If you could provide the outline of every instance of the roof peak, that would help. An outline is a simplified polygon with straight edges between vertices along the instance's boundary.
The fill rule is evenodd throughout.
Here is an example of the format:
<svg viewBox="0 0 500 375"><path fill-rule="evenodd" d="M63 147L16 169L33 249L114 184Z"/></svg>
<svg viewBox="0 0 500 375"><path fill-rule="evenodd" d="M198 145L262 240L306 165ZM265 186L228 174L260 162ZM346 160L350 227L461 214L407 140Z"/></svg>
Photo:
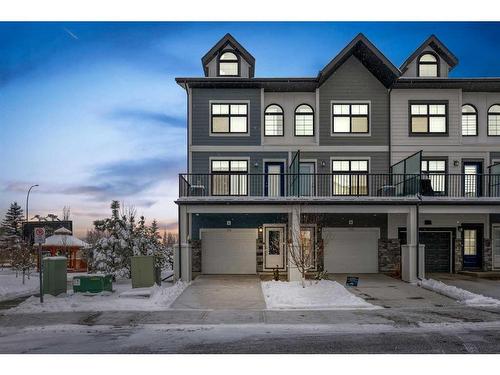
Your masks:
<svg viewBox="0 0 500 375"><path fill-rule="evenodd" d="M401 72L403 72L407 70L409 64L414 60L422 53L427 46L429 46L442 58L447 62L450 67L450 70L454 68L458 63L458 58L446 47L444 43L440 41L438 37L434 34L432 34L423 41L417 48L403 63L400 68Z"/></svg>

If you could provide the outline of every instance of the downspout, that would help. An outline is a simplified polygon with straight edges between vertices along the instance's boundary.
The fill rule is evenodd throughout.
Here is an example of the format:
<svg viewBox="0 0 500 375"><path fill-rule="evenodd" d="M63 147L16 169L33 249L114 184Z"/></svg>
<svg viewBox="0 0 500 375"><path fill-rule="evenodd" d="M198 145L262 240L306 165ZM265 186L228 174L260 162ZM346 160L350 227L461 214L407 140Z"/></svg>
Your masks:
<svg viewBox="0 0 500 375"><path fill-rule="evenodd" d="M388 164L389 168L392 164L391 162L392 150L392 143L391 139L392 135L391 112L391 98L392 88L388 88L388 123L389 127L388 132L388 146L389 150L388 155Z"/></svg>
<svg viewBox="0 0 500 375"><path fill-rule="evenodd" d="M181 240L181 220L180 216L181 214L180 205L178 205L178 243L179 249L178 254L179 274L179 280L183 279L182 278L182 256L181 251L182 247Z"/></svg>
<svg viewBox="0 0 500 375"><path fill-rule="evenodd" d="M417 193L417 196L418 200L416 204L416 229L417 233L416 242L416 276L418 280L422 281L422 278L420 278L419 273L419 256L420 244L419 235L420 231L419 218L419 212L420 208L421 200L422 199L420 193Z"/></svg>

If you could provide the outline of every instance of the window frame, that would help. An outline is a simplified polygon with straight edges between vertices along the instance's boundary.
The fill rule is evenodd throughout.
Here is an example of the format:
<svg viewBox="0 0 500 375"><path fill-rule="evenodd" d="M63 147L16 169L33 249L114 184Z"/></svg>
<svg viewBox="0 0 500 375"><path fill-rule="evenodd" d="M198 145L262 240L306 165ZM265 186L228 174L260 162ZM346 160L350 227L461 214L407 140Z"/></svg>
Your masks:
<svg viewBox="0 0 500 375"><path fill-rule="evenodd" d="M425 51L419 55L417 62L417 77L424 78L439 78L440 76L440 60L437 54L433 52L429 51ZM420 66L422 65L436 65L436 76L421 76L420 73ZM435 57L436 61L437 62L421 62L421 59L426 55L431 55Z"/></svg>
<svg viewBox="0 0 500 375"><path fill-rule="evenodd" d="M249 102L237 101L230 102L222 101L210 101L209 105L210 107L210 136L236 136L249 135ZM213 121L214 117L229 117L228 132L213 132ZM246 132L231 132L231 117L246 117ZM213 105L229 105L229 114L213 114ZM246 105L246 115L235 114L231 114L231 105Z"/></svg>
<svg viewBox="0 0 500 375"><path fill-rule="evenodd" d="M449 101L445 100L408 100L408 133L410 137L449 137ZM443 115L433 115L429 114L429 105L445 105L445 132L430 132L430 117L443 117ZM427 132L412 132L412 117L425 117L429 119L427 125ZM427 105L427 115L412 115L411 109L412 105Z"/></svg>
<svg viewBox="0 0 500 375"><path fill-rule="evenodd" d="M310 104L305 103L301 103L295 107L294 114L294 136L297 137L314 137L315 135L315 112L313 108ZM308 135L298 135L297 132L297 115L304 115L304 114L313 116L312 117L312 134ZM302 106L304 106L304 105L310 108L312 112L311 114L307 113L303 113L297 112L297 109Z"/></svg>
<svg viewBox="0 0 500 375"><path fill-rule="evenodd" d="M284 111L282 106L276 103L272 103L268 105L267 105L264 111L264 136L267 137L284 137L285 135L285 120ZM280 135L270 135L266 134L266 115L271 115L273 116L280 115L282 119L282 134ZM281 114L270 112L268 114L267 109L272 106L276 106L280 108L281 110Z"/></svg>
<svg viewBox="0 0 500 375"><path fill-rule="evenodd" d="M232 196L236 197L247 196L249 195L249 168L250 160L247 158L210 158L210 196ZM246 187L245 190L246 194L231 194L231 186L232 182L231 175L247 175L245 183ZM228 176L228 180L227 189L228 194L214 194L214 175L221 175ZM213 171L213 162L228 162L229 167L229 171ZM246 162L246 172L240 171L231 171L231 162Z"/></svg>
<svg viewBox="0 0 500 375"><path fill-rule="evenodd" d="M448 171L448 160L447 158L439 157L426 157L421 159L421 173L422 175L427 174L428 176L433 175L437 175L441 176L442 175L444 179L444 191L439 191L439 193L442 193L442 196L447 196L448 188L448 177L447 179ZM429 166L429 162L444 162L444 171L433 171L429 172L428 170ZM425 163L423 162L427 163L427 171L422 170L422 163ZM432 178L431 180L431 185L432 183Z"/></svg>
<svg viewBox="0 0 500 375"><path fill-rule="evenodd" d="M334 100L330 102L331 108L330 107L331 114L330 119L331 117L330 123L331 121L330 134L332 136L367 136L371 135L371 101L336 101ZM349 122L350 132L334 132L334 117L349 117ZM367 132L352 132L352 117L367 117ZM352 115L352 105L367 105L368 107L366 115ZM334 105L349 105L349 115L334 115Z"/></svg>
<svg viewBox="0 0 500 375"><path fill-rule="evenodd" d="M370 183L369 179L370 171L370 159L359 157L361 158L338 158L332 157L330 159L331 183L330 182L331 194L333 196L370 196ZM349 194L334 194L334 175L349 175ZM358 184L356 185L358 190L357 194L352 194L352 186L353 188L352 177L352 176L356 175L362 175L366 176L366 194L359 194L359 177L357 180ZM349 171L334 171L333 167L333 163L337 161L349 161ZM358 162L363 161L367 163L367 171L352 171L352 162Z"/></svg>
<svg viewBox="0 0 500 375"><path fill-rule="evenodd" d="M239 77L241 73L241 68L240 57L238 53L231 49L225 49L220 52L217 57L217 77ZM230 52L236 56L236 60L222 60L223 63L236 63L237 65L237 74L233 75L230 75L220 74L221 72L220 70L221 58L226 52Z"/></svg>
<svg viewBox="0 0 500 375"><path fill-rule="evenodd" d="M468 103L463 103L461 109L461 136L466 137L476 137L479 135L478 120L478 111L476 107L472 104ZM464 135L463 132L463 119L464 113L462 112L464 106L468 106L472 107L475 111L475 114L469 113L464 114L468 116L474 115L476 124L475 125L475 135L468 135L470 134Z"/></svg>
<svg viewBox="0 0 500 375"><path fill-rule="evenodd" d="M495 116L499 116L500 118L500 112L490 112L492 107L495 106L500 106L500 103L494 103L488 107L487 116L487 136L490 137L498 137L500 136L500 132L499 134L490 134L490 123L489 125L490 120L490 116L494 115Z"/></svg>

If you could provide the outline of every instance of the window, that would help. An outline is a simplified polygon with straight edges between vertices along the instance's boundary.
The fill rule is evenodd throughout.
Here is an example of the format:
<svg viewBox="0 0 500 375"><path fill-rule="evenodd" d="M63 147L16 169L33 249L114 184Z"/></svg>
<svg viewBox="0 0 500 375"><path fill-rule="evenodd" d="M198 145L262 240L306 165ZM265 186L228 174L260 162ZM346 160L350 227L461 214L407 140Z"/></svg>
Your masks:
<svg viewBox="0 0 500 375"><path fill-rule="evenodd" d="M447 103L434 103L430 104L424 103L423 104L410 102L410 134L416 135L437 134L447 134Z"/></svg>
<svg viewBox="0 0 500 375"><path fill-rule="evenodd" d="M464 250L464 255L472 255L472 256L477 254L477 230L473 229L464 229L463 232L464 246L463 244Z"/></svg>
<svg viewBox="0 0 500 375"><path fill-rule="evenodd" d="M271 104L266 108L264 116L265 123L264 132L264 136L284 136L284 117L283 110L280 106L275 104Z"/></svg>
<svg viewBox="0 0 500 375"><path fill-rule="evenodd" d="M420 58L418 64L418 77L436 77L439 75L438 62L438 58L434 54L430 53L424 53Z"/></svg>
<svg viewBox="0 0 500 375"><path fill-rule="evenodd" d="M369 133L369 104L333 104L332 107L333 118L332 123L332 133L338 134L353 133Z"/></svg>
<svg viewBox="0 0 500 375"><path fill-rule="evenodd" d="M219 62L219 76L239 76L239 63L238 58L236 54L232 52L224 52L220 55Z"/></svg>
<svg viewBox="0 0 500 375"><path fill-rule="evenodd" d="M305 104L301 104L296 108L295 113L295 136L314 136L314 112L311 106Z"/></svg>
<svg viewBox="0 0 500 375"><path fill-rule="evenodd" d="M495 104L490 107L488 111L488 136L500 136L500 104Z"/></svg>
<svg viewBox="0 0 500 375"><path fill-rule="evenodd" d="M478 134L477 127L477 123L478 117L476 108L473 106L468 104L462 105L462 136L477 136Z"/></svg>
<svg viewBox="0 0 500 375"><path fill-rule="evenodd" d="M446 160L422 160L421 165L421 171L424 176L428 176L431 181L431 185L434 192L435 193L444 195L446 191Z"/></svg>
<svg viewBox="0 0 500 375"><path fill-rule="evenodd" d="M214 133L247 133L248 127L248 104L218 104L211 104L211 113L212 117L211 132Z"/></svg>
<svg viewBox="0 0 500 375"><path fill-rule="evenodd" d="M233 195L239 196L240 195L247 195L247 184L248 160L212 160L211 165L211 191L212 195L222 196Z"/></svg>
<svg viewBox="0 0 500 375"><path fill-rule="evenodd" d="M368 195L368 186L367 182L368 178L368 160L332 160L332 181L333 185L332 190L333 195Z"/></svg>

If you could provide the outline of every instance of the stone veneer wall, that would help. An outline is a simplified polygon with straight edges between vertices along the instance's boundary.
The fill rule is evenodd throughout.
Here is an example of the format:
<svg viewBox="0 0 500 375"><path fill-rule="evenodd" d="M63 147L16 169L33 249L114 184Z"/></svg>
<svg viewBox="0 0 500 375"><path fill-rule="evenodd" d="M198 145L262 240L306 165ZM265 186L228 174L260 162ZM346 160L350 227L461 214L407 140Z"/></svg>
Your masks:
<svg viewBox="0 0 500 375"><path fill-rule="evenodd" d="M492 250L492 243L491 239L484 239L483 242L483 271L491 271L493 267Z"/></svg>
<svg viewBox="0 0 500 375"><path fill-rule="evenodd" d="M264 249L263 236L263 231L258 231L258 236L256 245L256 249L257 255L256 253L257 261L257 272L263 272L263 253Z"/></svg>
<svg viewBox="0 0 500 375"><path fill-rule="evenodd" d="M455 250L454 248L455 254L455 262L454 260L455 265L454 272L456 273L463 270L463 262L462 245L462 241L464 241L460 238L456 238L455 241Z"/></svg>
<svg viewBox="0 0 500 375"><path fill-rule="evenodd" d="M201 272L201 240L191 240L190 244L192 255L192 272Z"/></svg>
<svg viewBox="0 0 500 375"><path fill-rule="evenodd" d="M400 243L399 239L395 238L389 239L382 239L382 238L378 240L378 264L379 272L384 273L399 273L401 268L401 250Z"/></svg>

